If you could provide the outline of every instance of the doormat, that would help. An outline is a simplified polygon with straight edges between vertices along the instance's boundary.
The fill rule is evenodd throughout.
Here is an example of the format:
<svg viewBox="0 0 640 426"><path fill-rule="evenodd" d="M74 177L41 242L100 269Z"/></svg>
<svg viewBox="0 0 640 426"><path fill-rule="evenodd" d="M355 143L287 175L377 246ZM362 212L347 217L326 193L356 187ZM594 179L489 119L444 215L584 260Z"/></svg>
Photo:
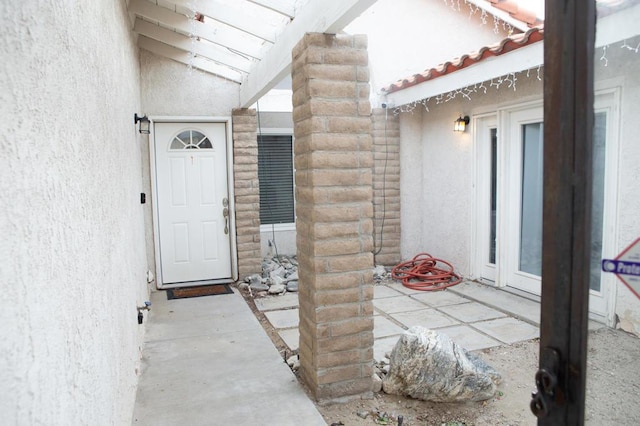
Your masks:
<svg viewBox="0 0 640 426"><path fill-rule="evenodd" d="M200 286L169 289L167 291L167 300L208 296L214 295L229 294L233 292L228 284L218 284L214 285Z"/></svg>

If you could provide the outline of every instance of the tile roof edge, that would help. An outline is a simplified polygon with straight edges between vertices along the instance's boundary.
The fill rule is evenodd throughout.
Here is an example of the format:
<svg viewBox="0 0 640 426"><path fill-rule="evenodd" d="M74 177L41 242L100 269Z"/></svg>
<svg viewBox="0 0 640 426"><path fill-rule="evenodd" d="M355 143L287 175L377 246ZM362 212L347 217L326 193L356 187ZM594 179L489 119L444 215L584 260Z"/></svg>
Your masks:
<svg viewBox="0 0 640 426"><path fill-rule="evenodd" d="M383 88L382 91L387 94L399 91L442 76L447 75L459 70L473 65L489 57L499 56L510 52L522 47L542 41L544 36L544 27L541 25L529 29L527 32L507 37L494 44L482 47L476 51L461 56L445 62L419 73L397 81Z"/></svg>

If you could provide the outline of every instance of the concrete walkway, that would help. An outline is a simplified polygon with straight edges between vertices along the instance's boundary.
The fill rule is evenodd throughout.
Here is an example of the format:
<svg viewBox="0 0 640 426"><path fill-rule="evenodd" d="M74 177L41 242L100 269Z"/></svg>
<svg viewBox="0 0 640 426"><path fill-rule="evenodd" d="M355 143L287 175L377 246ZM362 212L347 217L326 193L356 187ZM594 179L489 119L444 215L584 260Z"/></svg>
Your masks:
<svg viewBox="0 0 640 426"><path fill-rule="evenodd" d="M199 425L322 425L326 424L240 294L234 294L171 300L166 300L166 292L154 292L151 297L153 305L148 318L142 366L132 424L157 426L164 425L194 426Z"/></svg>

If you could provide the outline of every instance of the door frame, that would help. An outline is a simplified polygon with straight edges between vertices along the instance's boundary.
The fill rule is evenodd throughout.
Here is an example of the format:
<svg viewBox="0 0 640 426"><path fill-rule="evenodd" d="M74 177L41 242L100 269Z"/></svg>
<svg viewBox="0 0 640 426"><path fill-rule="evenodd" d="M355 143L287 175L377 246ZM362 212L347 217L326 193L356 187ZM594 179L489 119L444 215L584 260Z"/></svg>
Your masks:
<svg viewBox="0 0 640 426"><path fill-rule="evenodd" d="M474 179L471 216L472 236L470 251L471 276L478 281L522 296L539 302L541 297L507 285L504 275L506 273L504 268L496 268L496 276L493 282L484 279L482 271L483 263L478 248L483 242L484 231L480 229L481 225L477 219L487 200L480 200L485 194L482 189L486 187L486 169L482 162L487 159L486 151L479 144L486 141L486 135L480 134L480 130L490 128L485 124L491 121L497 124L498 144L509 136L509 113L535 108L542 107L542 100L532 100L524 102L501 104L490 110L486 109L472 116L473 141L473 173ZM618 239L617 225L618 219L619 157L620 143L619 139L621 114L621 94L623 83L618 77L596 82L594 89L594 109L599 110L607 110L610 115L608 123L607 134L604 216L606 232L603 241L603 252L611 256L615 256ZM603 298L605 310L604 314L589 311L589 317L610 326L615 325L615 302L617 295L617 284L612 274L602 276L602 285L606 287ZM499 179L510 166L509 161L498 148L497 162ZM497 227L496 232L500 235L504 235L507 226L512 226L499 219L500 215L498 207ZM496 261L508 262L498 240L496 251ZM499 206L506 194L499 188L497 194ZM594 291L589 290L590 297Z"/></svg>
<svg viewBox="0 0 640 426"><path fill-rule="evenodd" d="M155 131L155 123L224 123L226 135L226 152L227 182L229 198L229 216L231 268L231 280L238 281L238 268L236 231L233 160L232 118L227 116L150 116L149 152L150 166L149 171L151 183L151 204L153 224L153 233L156 286L159 290L184 286L182 283L165 285L163 281L160 254L160 248L157 197L157 181ZM227 282L230 280L222 280Z"/></svg>

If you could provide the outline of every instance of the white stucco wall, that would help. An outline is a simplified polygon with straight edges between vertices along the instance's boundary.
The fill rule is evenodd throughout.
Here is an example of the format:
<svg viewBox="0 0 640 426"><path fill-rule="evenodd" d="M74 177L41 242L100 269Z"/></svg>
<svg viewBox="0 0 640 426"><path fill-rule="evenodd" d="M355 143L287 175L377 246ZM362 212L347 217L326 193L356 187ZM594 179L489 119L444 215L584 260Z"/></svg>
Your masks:
<svg viewBox="0 0 640 426"><path fill-rule="evenodd" d="M187 65L170 60L153 54L145 50L140 50L141 86L142 107L148 116L231 116L231 109L239 107L239 84L193 68L189 69Z"/></svg>
<svg viewBox="0 0 640 426"><path fill-rule="evenodd" d="M230 117L232 109L239 107L239 84L196 69L189 69L187 65L158 56L145 50L140 50L141 97L142 109L147 116L193 116ZM154 236L152 212L153 204L151 185L149 148L148 137L144 136L142 144L143 178L144 191L147 195L147 203L144 209L147 258L151 271L156 271L154 248Z"/></svg>
<svg viewBox="0 0 640 426"><path fill-rule="evenodd" d="M622 42L608 46L606 53L606 61L598 59L602 56L602 48L596 51L595 80L606 81L606 86L619 85L621 89L621 115L619 123L619 149L617 211L617 250L612 256L617 255L636 239L640 237L640 197L638 197L638 182L640 182L640 140L636 126L637 118L640 113L640 83L637 77L637 71L640 67L640 54L630 50L621 48ZM621 328L640 336L640 301L626 286L616 279L615 313ZM626 41L628 45L637 46L640 42L640 35Z"/></svg>
<svg viewBox="0 0 640 426"><path fill-rule="evenodd" d="M419 107L411 113L401 113L401 164L402 258L407 259L423 251L451 261L459 272L466 276L470 273L472 248L474 179L473 127L463 134L455 134L452 130L453 120L460 115L474 115L494 112L498 109L542 99L542 82L537 79L537 73L534 69L527 78L525 73L518 74L516 92L504 85L498 90L489 87L487 94L474 94L471 102L460 97L437 106L432 98L427 112ZM636 196L640 174L640 144L633 124L640 111L640 84L634 73L640 66L640 55L627 49L621 49L622 42L608 46L607 55L608 65L598 60L603 50L597 50L595 75L597 88L620 88L621 115L617 125L619 129L619 157L616 205L615 234L617 249L613 257L640 236L640 197ZM640 300L616 279L613 309L621 328L640 335ZM637 46L640 41L640 36L626 41L628 45Z"/></svg>
<svg viewBox="0 0 640 426"><path fill-rule="evenodd" d="M140 111L138 59L124 0L95 0L87 3L65 0L31 0L0 3L0 57L0 201L1 265L0 320L3 325L0 332L0 411L3 425L34 424L64 425L79 424L126 424L130 423L137 381L137 370L144 327L136 324L137 306L148 299L142 208L139 201L141 186L140 138L134 128L133 114Z"/></svg>
<svg viewBox="0 0 640 426"><path fill-rule="evenodd" d="M400 79L405 78L482 47L499 41L508 35L501 22L494 33L494 18L487 14L484 24L479 11L470 16L470 8L462 2L459 11L449 3L438 0L379 0L344 29L349 34L368 34L368 46L372 107L379 107L379 96L383 87Z"/></svg>
<svg viewBox="0 0 640 426"><path fill-rule="evenodd" d="M537 79L537 72L531 72L529 78L519 74L515 91L504 84L499 90L491 88L484 94L472 94L472 102L459 96L455 99L438 105L434 99L430 99L428 112L421 106L410 112L400 113L401 133L401 200L402 228L401 251L403 259L408 259L423 251L453 263L457 272L469 277L474 187L473 131L471 127L464 133L453 133L453 121L461 115L471 115L495 111L498 105L503 106L530 101L541 97L542 82Z"/></svg>

